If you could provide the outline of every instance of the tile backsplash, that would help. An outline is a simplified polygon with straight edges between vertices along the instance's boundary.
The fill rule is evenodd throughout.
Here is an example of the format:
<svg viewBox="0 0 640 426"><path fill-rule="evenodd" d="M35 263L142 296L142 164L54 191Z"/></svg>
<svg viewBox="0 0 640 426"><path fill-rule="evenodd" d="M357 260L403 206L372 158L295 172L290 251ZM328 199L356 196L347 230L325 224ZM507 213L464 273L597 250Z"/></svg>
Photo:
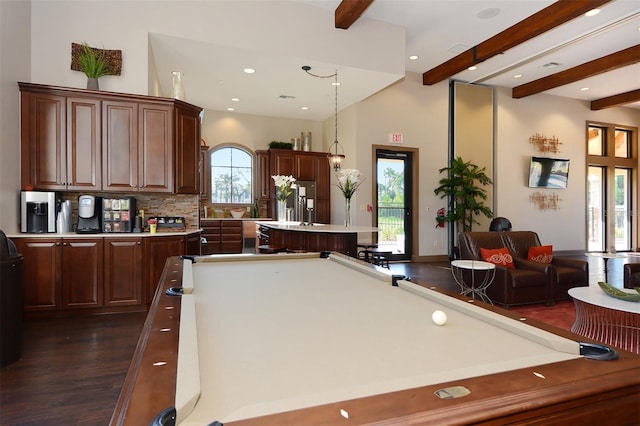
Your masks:
<svg viewBox="0 0 640 426"><path fill-rule="evenodd" d="M199 210L198 212L199 201L198 195L178 194L150 194L114 193L110 193L93 193L90 195L113 198L124 197L134 197L136 200L136 206L138 210L144 210L145 217L160 216L180 216L185 217L186 229L199 229ZM77 222L78 206L78 196L87 193L64 192L62 195L63 200L70 200L72 207L72 222L74 226Z"/></svg>

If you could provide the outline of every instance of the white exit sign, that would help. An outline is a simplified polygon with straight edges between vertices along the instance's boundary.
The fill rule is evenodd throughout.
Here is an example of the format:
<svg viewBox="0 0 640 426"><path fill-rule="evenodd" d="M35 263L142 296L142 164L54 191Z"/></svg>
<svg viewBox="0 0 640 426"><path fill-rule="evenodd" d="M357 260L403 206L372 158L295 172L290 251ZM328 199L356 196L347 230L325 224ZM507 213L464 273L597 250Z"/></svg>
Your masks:
<svg viewBox="0 0 640 426"><path fill-rule="evenodd" d="M389 143L400 144L404 143L403 142L403 134L395 133L390 133L389 136Z"/></svg>

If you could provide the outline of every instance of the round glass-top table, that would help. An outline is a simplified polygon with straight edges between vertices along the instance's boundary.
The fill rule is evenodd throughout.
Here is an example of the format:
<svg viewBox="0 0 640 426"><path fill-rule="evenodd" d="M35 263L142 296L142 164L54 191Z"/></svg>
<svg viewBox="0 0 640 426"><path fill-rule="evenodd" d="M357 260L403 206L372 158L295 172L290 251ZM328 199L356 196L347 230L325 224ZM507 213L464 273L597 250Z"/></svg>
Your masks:
<svg viewBox="0 0 640 426"><path fill-rule="evenodd" d="M628 256L622 253L606 252L587 252L586 255L593 257L599 257L603 259L603 263L604 267L603 266L604 278L605 282L608 282L608 260L618 258L625 258Z"/></svg>
<svg viewBox="0 0 640 426"><path fill-rule="evenodd" d="M492 304L492 302L485 292L493 281L495 273L495 265L489 262L474 260L455 260L451 262L451 268L452 274L455 280L461 288L461 295L470 295L473 299L477 295L481 300ZM470 273L465 274L465 270Z"/></svg>

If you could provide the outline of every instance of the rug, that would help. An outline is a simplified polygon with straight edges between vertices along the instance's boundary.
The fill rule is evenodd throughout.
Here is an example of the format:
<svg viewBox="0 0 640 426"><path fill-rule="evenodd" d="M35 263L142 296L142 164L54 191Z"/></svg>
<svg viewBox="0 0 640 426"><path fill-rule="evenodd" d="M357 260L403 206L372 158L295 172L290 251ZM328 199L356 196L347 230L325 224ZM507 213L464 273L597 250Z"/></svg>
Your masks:
<svg viewBox="0 0 640 426"><path fill-rule="evenodd" d="M532 305L513 307L511 310L525 317L537 320L557 327L569 331L575 320L575 306L573 301L562 301L557 303L553 306L537 305Z"/></svg>

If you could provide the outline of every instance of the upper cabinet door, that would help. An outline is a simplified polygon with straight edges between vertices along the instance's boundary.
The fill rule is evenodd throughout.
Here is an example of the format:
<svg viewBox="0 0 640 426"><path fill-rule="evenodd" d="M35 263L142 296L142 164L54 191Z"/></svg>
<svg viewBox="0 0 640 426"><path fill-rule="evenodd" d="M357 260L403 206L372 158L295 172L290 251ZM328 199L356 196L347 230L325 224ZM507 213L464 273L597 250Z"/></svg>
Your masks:
<svg viewBox="0 0 640 426"><path fill-rule="evenodd" d="M288 150L275 150L270 150L271 155L271 159L272 175L281 175L290 176L296 177L294 160L294 156L292 151Z"/></svg>
<svg viewBox="0 0 640 426"><path fill-rule="evenodd" d="M270 172L270 164L269 151L263 151L259 150L261 151L256 151L256 156L257 170L256 175L258 178L258 198L261 200L269 200L271 196L271 186L272 180Z"/></svg>
<svg viewBox="0 0 640 426"><path fill-rule="evenodd" d="M173 151L173 108L167 105L149 104L140 103L139 108L139 145L138 154L139 186L138 190L142 192L173 192L173 162L174 158ZM197 161L193 167L197 169Z"/></svg>
<svg viewBox="0 0 640 426"><path fill-rule="evenodd" d="M296 153L294 159L295 157L295 171L297 180L308 181L312 181L316 179L316 166L317 158L314 156Z"/></svg>
<svg viewBox="0 0 640 426"><path fill-rule="evenodd" d="M102 166L102 177L103 191L114 191L129 192L138 190L138 104L133 102L127 102L104 100L102 106L103 127L102 132L103 151Z"/></svg>
<svg viewBox="0 0 640 426"><path fill-rule="evenodd" d="M100 100L81 98L67 98L66 103L67 114L66 181L68 190L91 190L98 191L102 189L101 177L101 104Z"/></svg>
<svg viewBox="0 0 640 426"><path fill-rule="evenodd" d="M22 106L22 112L21 135L22 139L21 160L21 179L23 188L33 187L33 189L60 190L66 189L66 106L65 97L56 95L28 93L23 92L21 96Z"/></svg>
<svg viewBox="0 0 640 426"><path fill-rule="evenodd" d="M176 156L175 192L181 194L198 194L200 191L200 169L199 165L200 153L200 108L188 110L176 105L175 112L175 121L176 125L175 134Z"/></svg>

